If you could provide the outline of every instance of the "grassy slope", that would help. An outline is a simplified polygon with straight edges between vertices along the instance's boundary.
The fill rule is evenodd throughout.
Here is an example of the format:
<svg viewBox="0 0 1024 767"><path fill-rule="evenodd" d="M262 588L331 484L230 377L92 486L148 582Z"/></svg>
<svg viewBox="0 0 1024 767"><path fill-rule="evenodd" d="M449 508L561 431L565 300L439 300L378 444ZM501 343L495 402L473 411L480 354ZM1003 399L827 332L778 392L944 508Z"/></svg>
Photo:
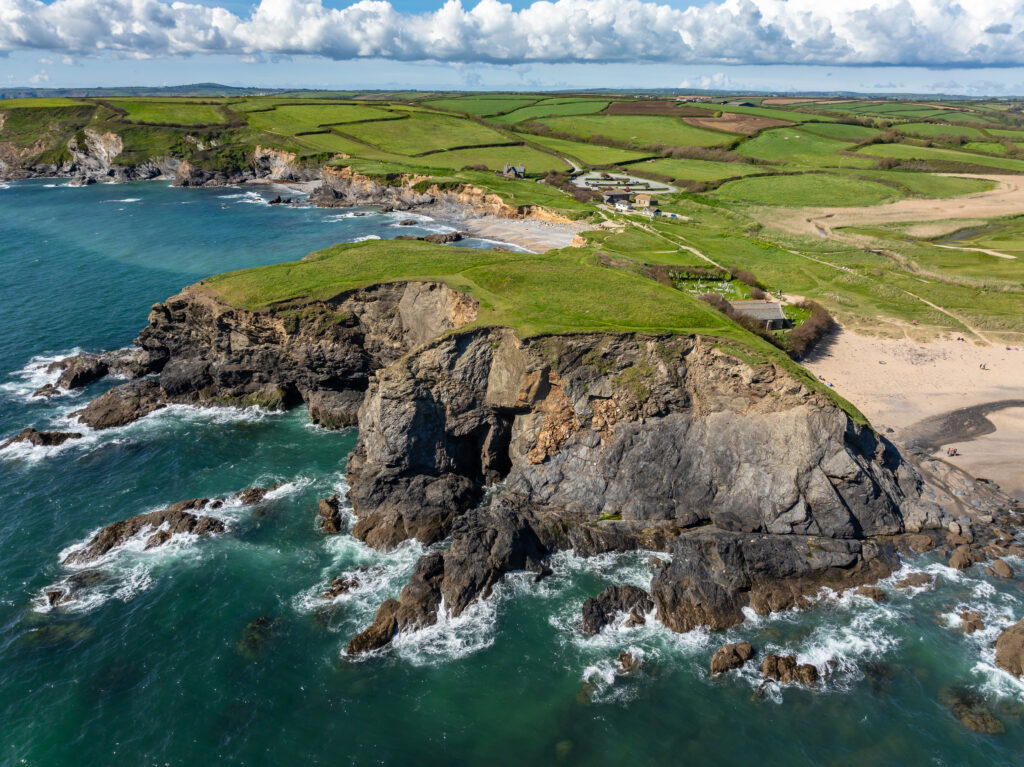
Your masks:
<svg viewBox="0 0 1024 767"><path fill-rule="evenodd" d="M584 115L575 117L559 117L539 121L555 131L568 133L587 141L594 135L606 136L614 140L627 142L635 146L642 146L660 144L679 146L698 146L705 147L723 144L732 140L734 136L691 126L676 117L661 116Z"/></svg>

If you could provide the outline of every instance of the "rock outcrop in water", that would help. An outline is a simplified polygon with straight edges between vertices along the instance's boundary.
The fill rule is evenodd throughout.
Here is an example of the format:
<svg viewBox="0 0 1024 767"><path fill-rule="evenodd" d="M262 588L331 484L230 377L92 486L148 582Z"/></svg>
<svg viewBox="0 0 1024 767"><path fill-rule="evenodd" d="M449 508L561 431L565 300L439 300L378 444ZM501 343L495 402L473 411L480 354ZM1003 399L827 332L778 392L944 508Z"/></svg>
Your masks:
<svg viewBox="0 0 1024 767"><path fill-rule="evenodd" d="M349 497L357 517L353 535L384 551L412 538L429 545L450 537L450 548L425 555L401 596L382 605L373 624L349 643L352 654L384 647L396 633L434 623L442 605L453 617L489 594L507 572L523 569L544 577L551 553L570 549L583 556L643 548L672 553L672 563L658 567L650 593L660 621L677 631L737 624L748 607L760 613L801 605L824 585L840 590L875 581L898 567L896 542L907 529L932 533L950 523L940 508L921 499L921 479L891 445L786 371L769 364L749 365L701 337L600 333L521 339L508 328L479 328L452 334L477 318L476 301L441 284L412 282L347 290L328 300L286 302L256 312L225 305L197 285L155 307L137 342L144 355L142 368L159 374L112 390L80 412L85 423L110 426L169 402L287 407L305 401L314 420L330 428L358 424L359 440L348 462Z"/></svg>
<svg viewBox="0 0 1024 767"><path fill-rule="evenodd" d="M32 427L27 427L14 436L0 443L0 450L18 443L25 443L37 446L59 446L69 440L82 438L83 434L75 432L38 431Z"/></svg>

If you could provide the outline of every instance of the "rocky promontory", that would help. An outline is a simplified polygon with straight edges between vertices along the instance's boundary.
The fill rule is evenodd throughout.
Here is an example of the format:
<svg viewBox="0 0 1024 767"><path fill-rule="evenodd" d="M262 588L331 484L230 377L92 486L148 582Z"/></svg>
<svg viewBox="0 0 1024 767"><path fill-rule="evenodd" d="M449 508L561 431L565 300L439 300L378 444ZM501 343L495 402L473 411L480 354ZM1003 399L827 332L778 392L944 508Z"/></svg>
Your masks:
<svg viewBox="0 0 1024 767"><path fill-rule="evenodd" d="M341 292L328 300L279 302L254 311L229 305L198 284L154 307L137 343L141 356L134 370L148 375L113 389L79 412L95 428L119 423L169 402L284 408L306 402L313 420L331 429L357 424L360 436L347 466L357 537L384 551L413 538L427 545L450 539L448 548L426 554L398 598L384 602L372 624L348 645L354 655L386 646L396 633L432 624L442 606L454 616L491 593L507 572L526 570L541 579L550 572L550 555L567 549L583 555L643 549L664 552L649 589L617 588L596 597L584 615L587 634L619 618L636 625L653 606L659 621L676 631L737 625L746 607L761 613L802 605L824 585L841 591L887 577L918 538L946 535L951 518L923 496L921 478L890 443L790 372L770 362L754 364L726 351L713 337L606 332L521 338L510 328L477 326L478 302L442 283L416 281L374 285ZM328 500L319 514L335 532L335 506Z"/></svg>

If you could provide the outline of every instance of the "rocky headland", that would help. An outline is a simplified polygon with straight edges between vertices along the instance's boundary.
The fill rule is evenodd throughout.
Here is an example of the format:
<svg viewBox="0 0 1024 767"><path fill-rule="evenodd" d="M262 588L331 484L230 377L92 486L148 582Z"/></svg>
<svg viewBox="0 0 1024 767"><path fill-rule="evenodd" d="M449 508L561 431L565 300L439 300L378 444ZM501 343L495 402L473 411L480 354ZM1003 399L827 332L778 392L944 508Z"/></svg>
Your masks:
<svg viewBox="0 0 1024 767"><path fill-rule="evenodd" d="M442 283L415 281L366 286L319 301L288 301L252 311L223 303L200 283L154 307L132 353L117 352L117 374L135 379L111 389L77 413L83 423L98 429L122 425L169 403L287 408L305 403L314 422L328 428L359 427L358 442L346 465L357 538L388 551L411 539L448 546L424 555L401 595L382 604L372 624L348 643L351 655L381 649L398 633L432 624L442 607L454 616L489 595L507 572L528 570L538 580L551 573L551 554L570 549L583 556L640 549L660 552L649 589L613 588L587 603L581 625L590 634L619 619L636 626L652 612L669 629L723 628L742 623L747 607L760 614L804 605L825 586L839 592L875 582L898 569L901 555L939 549L971 566L1016 551L1015 512L993 488L975 487L986 499L965 507L963 493L951 498L949 484L932 487L894 446L782 367L740 360L711 337L610 332L521 338L509 328L477 326L478 303ZM83 382L116 359L69 359L62 369ZM326 499L319 513L325 533L340 530L336 499ZM193 524L182 507L172 523Z"/></svg>

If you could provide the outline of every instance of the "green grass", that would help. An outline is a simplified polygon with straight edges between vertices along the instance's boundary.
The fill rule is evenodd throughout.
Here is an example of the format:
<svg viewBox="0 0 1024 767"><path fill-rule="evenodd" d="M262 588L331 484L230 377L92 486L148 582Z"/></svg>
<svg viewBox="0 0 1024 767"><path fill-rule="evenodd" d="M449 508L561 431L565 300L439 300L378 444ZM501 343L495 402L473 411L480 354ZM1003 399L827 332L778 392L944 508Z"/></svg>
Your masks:
<svg viewBox="0 0 1024 767"><path fill-rule="evenodd" d="M568 155L587 165L608 165L643 158L646 153L586 143L569 141L548 137L525 134L523 138L560 154Z"/></svg>
<svg viewBox="0 0 1024 767"><path fill-rule="evenodd" d="M598 266L591 252L572 249L551 252L542 256L445 247L418 242L373 241L341 245L322 251L307 260L264 267L217 276L204 281L205 289L228 303L257 310L273 303L329 298L347 290L384 282L411 280L437 280L473 295L482 305L476 325L501 325L514 328L523 337L552 333L610 330L648 332L699 332L745 340L747 334L697 300L639 276Z"/></svg>
<svg viewBox="0 0 1024 767"><path fill-rule="evenodd" d="M696 146L707 147L728 143L734 137L719 132L693 127L674 117L657 116L583 115L584 116L551 118L539 121L556 131L572 134L583 140L590 140L596 135L631 144L638 147L662 144L672 146Z"/></svg>
<svg viewBox="0 0 1024 767"><path fill-rule="evenodd" d="M46 108L72 106L79 106L84 102L67 98L55 97L41 97L39 98L30 98L0 99L0 111L4 111L8 109L23 108Z"/></svg>
<svg viewBox="0 0 1024 767"><path fill-rule="evenodd" d="M999 158L936 147L920 147L903 144L880 144L864 147L858 153L878 157L888 157L911 160L915 159L988 166L992 167L994 172L1001 170L1007 170L1017 172L1024 172L1024 161L1007 158Z"/></svg>
<svg viewBox="0 0 1024 767"><path fill-rule="evenodd" d="M132 122L181 125L218 124L228 122L225 113L213 105L182 101L118 100L108 102L126 111L125 119Z"/></svg>
<svg viewBox="0 0 1024 767"><path fill-rule="evenodd" d="M536 102L536 98L508 96L481 96L439 99L420 102L425 105L450 111L463 112L480 116L489 116L512 111L518 108L528 106Z"/></svg>
<svg viewBox="0 0 1024 767"><path fill-rule="evenodd" d="M749 107L709 104L695 104L695 106L715 111L753 115L769 118L783 120L790 122L813 121L829 122L835 119L826 115L817 115L788 109L757 107Z"/></svg>
<svg viewBox="0 0 1024 767"><path fill-rule="evenodd" d="M857 171L856 175L899 185L909 193L915 195L934 198L948 198L978 193L991 190L995 187L995 183L983 179L963 178L925 173L898 171Z"/></svg>
<svg viewBox="0 0 1024 767"><path fill-rule="evenodd" d="M897 132L929 137L958 136L966 136L972 138L985 139L984 133L977 129L972 127L915 122L893 126Z"/></svg>
<svg viewBox="0 0 1024 767"><path fill-rule="evenodd" d="M465 166L485 165L491 170L499 170L507 164L524 165L528 175L542 175L551 170L563 171L569 169L569 165L560 159L527 146L511 146L507 147L478 148L447 151L414 158L416 165L429 168L441 168L459 170Z"/></svg>
<svg viewBox="0 0 1024 767"><path fill-rule="evenodd" d="M343 153L352 156L365 151L366 147L359 143L332 132L309 134L298 137L294 139L302 145L318 152Z"/></svg>
<svg viewBox="0 0 1024 767"><path fill-rule="evenodd" d="M411 113L408 119L360 123L344 126L340 131L390 152L409 156L432 150L482 145L507 143L516 140L472 121L456 117L424 112Z"/></svg>
<svg viewBox="0 0 1024 767"><path fill-rule="evenodd" d="M855 143L881 135L881 131L868 127L838 123L821 123L819 124L808 124L801 126L801 130L820 136L841 141Z"/></svg>
<svg viewBox="0 0 1024 767"><path fill-rule="evenodd" d="M1006 145L1000 142L984 141L969 141L962 145L962 149L972 151L976 151L1004 155L1008 153Z"/></svg>
<svg viewBox="0 0 1024 767"><path fill-rule="evenodd" d="M810 133L801 127L784 127L767 131L741 145L736 151L742 155L791 166L818 167L869 167L874 165L876 161L858 157L841 156L838 152L851 149L848 143Z"/></svg>
<svg viewBox="0 0 1024 767"><path fill-rule="evenodd" d="M1016 142L1024 142L1024 131L1018 130L998 129L992 128L987 130L988 133L996 137L1009 139ZM1 109L4 102L0 102L0 107Z"/></svg>
<svg viewBox="0 0 1024 767"><path fill-rule="evenodd" d="M770 167L750 165L742 163L737 163L682 159L664 158L631 165L629 170L641 173L645 170L672 177L674 179L701 182L711 181L754 173L770 171L775 170Z"/></svg>
<svg viewBox="0 0 1024 767"><path fill-rule="evenodd" d="M609 101L573 100L565 102L549 101L516 110L507 114L492 118L493 122L509 125L525 121L554 115L559 116L584 115L597 113L603 111L608 105Z"/></svg>
<svg viewBox="0 0 1024 767"><path fill-rule="evenodd" d="M360 104L346 105L324 104L320 105L278 106L271 111L249 112L247 118L250 124L257 128L284 135L293 135L301 132L318 130L321 125L339 124L360 120L386 119L399 116L377 107Z"/></svg>
<svg viewBox="0 0 1024 767"><path fill-rule="evenodd" d="M760 177L727 182L715 192L715 196L725 199L764 205L775 205L793 207L826 206L862 206L875 205L900 196L899 191L891 187L872 181L831 174L801 174L797 175Z"/></svg>

